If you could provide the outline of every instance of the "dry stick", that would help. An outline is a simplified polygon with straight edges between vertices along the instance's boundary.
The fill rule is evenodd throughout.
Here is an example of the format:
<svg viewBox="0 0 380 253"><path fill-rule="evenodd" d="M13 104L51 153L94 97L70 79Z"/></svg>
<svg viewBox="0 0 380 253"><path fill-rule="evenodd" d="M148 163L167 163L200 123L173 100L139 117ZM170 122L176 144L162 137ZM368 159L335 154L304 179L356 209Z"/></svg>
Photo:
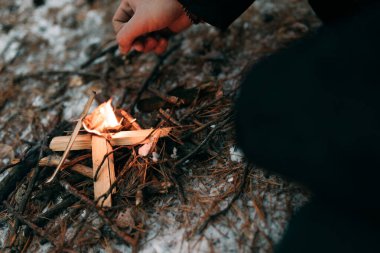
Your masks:
<svg viewBox="0 0 380 253"><path fill-rule="evenodd" d="M96 95L96 93L94 90L93 93L90 98L89 98L81 115L78 121L70 138L70 140L68 144L67 145L66 149L63 154L61 160L53 174L47 181L47 183L51 183L59 171L61 167L64 163L73 144L77 135L78 135L79 131L82 126L82 122L89 110Z"/></svg>
<svg viewBox="0 0 380 253"><path fill-rule="evenodd" d="M106 216L103 210L97 208L93 201L92 201L87 197L79 192L76 188L72 186L67 182L63 180L60 180L59 182L61 186L65 188L66 191L78 198L83 202L85 203L87 207L97 212L98 216L106 223L117 236L126 243L130 245L134 248L137 246L137 239L122 231Z"/></svg>
<svg viewBox="0 0 380 253"><path fill-rule="evenodd" d="M65 163L63 167L73 166L86 159L91 158L91 153L89 153L84 155L83 155L75 158Z"/></svg>
<svg viewBox="0 0 380 253"><path fill-rule="evenodd" d="M127 112L123 110L120 110L120 112L125 119L131 124L135 131L136 130L142 130L141 126L138 123L135 118L134 118Z"/></svg>
<svg viewBox="0 0 380 253"><path fill-rule="evenodd" d="M251 167L249 166L251 165L246 165L244 168L244 172L242 177L242 181L237 192L235 194L232 199L225 208L216 213L213 214L207 217L207 218L197 231L197 234L201 234L208 226L211 222L218 218L219 216L224 215L227 213L234 203L240 196L244 189L247 182L248 175Z"/></svg>
<svg viewBox="0 0 380 253"><path fill-rule="evenodd" d="M134 109L141 97L144 92L153 81L155 81L159 73L160 68L162 64L168 56L169 56L180 46L180 42L175 45L171 47L164 55L160 56L158 61L151 73L144 83L141 87L137 94L137 95L131 104L129 108L133 115L135 109ZM126 90L120 102L121 107L124 103L128 94Z"/></svg>
<svg viewBox="0 0 380 253"><path fill-rule="evenodd" d="M160 133L160 137L164 137L168 136L172 128L170 127L164 127L166 128L147 129L127 131L119 131L121 132L107 134L105 137L109 140L112 146L131 146L143 144L149 142L150 136L158 131ZM92 149L92 134L81 134L76 137L71 150L75 150ZM64 151L70 139L70 136L56 136L50 143L50 149L54 151Z"/></svg>
<svg viewBox="0 0 380 253"><path fill-rule="evenodd" d="M68 168L68 169L91 179L93 179L93 169L79 163L77 163L81 160L74 162L76 163L71 162L69 163L67 159L63 166L63 168ZM61 158L60 156L52 155L54 156L50 156L42 158L39 162L39 166L44 167L55 167L58 165ZM82 161L84 156L80 156ZM74 159L77 160L79 159Z"/></svg>
<svg viewBox="0 0 380 253"><path fill-rule="evenodd" d="M168 113L164 110L161 107L159 110L159 116L169 123L173 124L177 126L181 127L182 125Z"/></svg>
<svg viewBox="0 0 380 253"><path fill-rule="evenodd" d="M3 201L3 203L7 209L9 213L13 215L17 220L20 220L20 222L26 225L40 236L46 239L51 243L56 246L55 239L47 233L42 229L33 223L29 221L11 207L7 201Z"/></svg>

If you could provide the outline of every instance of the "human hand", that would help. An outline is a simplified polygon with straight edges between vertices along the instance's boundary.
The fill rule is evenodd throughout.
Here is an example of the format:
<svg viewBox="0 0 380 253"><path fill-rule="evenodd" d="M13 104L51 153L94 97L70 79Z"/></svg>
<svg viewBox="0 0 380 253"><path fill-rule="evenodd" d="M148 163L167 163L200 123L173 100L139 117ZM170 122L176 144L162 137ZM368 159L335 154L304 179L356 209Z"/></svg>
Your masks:
<svg viewBox="0 0 380 253"><path fill-rule="evenodd" d="M124 54L128 53L132 48L141 52L148 52L153 51L158 54L164 53L168 45L168 39L159 35L161 30L169 30L174 33L177 33L186 29L192 24L190 19L177 0L122 0L113 18L113 24L116 34L116 38L119 45L120 52Z"/></svg>

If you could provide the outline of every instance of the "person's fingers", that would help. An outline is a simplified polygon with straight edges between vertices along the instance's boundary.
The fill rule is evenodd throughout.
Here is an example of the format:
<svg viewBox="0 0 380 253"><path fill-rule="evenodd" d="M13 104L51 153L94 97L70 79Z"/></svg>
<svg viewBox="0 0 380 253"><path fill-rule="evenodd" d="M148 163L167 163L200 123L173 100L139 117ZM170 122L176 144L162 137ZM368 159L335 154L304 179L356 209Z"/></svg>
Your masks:
<svg viewBox="0 0 380 253"><path fill-rule="evenodd" d="M169 30L173 32L174 33L178 33L186 29L192 25L192 23L189 17L185 14L182 14L184 15L179 16L172 24L168 26Z"/></svg>
<svg viewBox="0 0 380 253"><path fill-rule="evenodd" d="M164 38L160 38L158 42L158 44L154 50L155 53L158 54L162 54L167 48L168 44L168 40Z"/></svg>
<svg viewBox="0 0 380 253"><path fill-rule="evenodd" d="M148 36L145 41L144 47L144 51L145 53L149 52L153 50L157 47L158 43L158 40L151 36Z"/></svg>
<svg viewBox="0 0 380 253"><path fill-rule="evenodd" d="M127 2L128 1L121 1L121 2L113 17L112 22L115 33L118 33L124 24L130 20L133 15L133 11L132 9Z"/></svg>
<svg viewBox="0 0 380 253"><path fill-rule="evenodd" d="M132 47L135 50L139 52L143 52L144 50L144 42L141 40L137 40L133 42Z"/></svg>
<svg viewBox="0 0 380 253"><path fill-rule="evenodd" d="M136 11L132 17L127 23L123 24L119 32L117 33L116 38L117 41L122 54L128 53L132 46L132 44L138 37L147 33L148 32L146 27L144 18L141 15L140 17L137 11Z"/></svg>

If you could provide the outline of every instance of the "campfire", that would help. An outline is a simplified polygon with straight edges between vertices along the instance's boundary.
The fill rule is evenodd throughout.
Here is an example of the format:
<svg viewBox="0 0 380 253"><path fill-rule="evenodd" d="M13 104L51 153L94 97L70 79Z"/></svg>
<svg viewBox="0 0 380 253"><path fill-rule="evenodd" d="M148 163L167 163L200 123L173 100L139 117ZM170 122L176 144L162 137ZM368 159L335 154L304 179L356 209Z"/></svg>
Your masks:
<svg viewBox="0 0 380 253"><path fill-rule="evenodd" d="M141 156L146 156L152 152L158 139L168 135L172 128L146 129L142 129L135 119L127 112L121 109L115 110L112 106L112 99L98 106L92 113L87 115L87 112L94 98L95 93L89 100L82 115L77 124L71 136L60 136L53 138L50 144L50 149L54 151L65 151L57 167L56 172L48 181L52 181L59 170L61 170L69 151L80 150L92 150L92 174L85 167L77 168L78 172L86 176L91 175L94 181L94 199L99 207L112 207L112 201L111 195L114 190L110 190L115 181L114 156L114 146L123 147L141 145L137 153ZM87 134L78 134L82 126Z"/></svg>

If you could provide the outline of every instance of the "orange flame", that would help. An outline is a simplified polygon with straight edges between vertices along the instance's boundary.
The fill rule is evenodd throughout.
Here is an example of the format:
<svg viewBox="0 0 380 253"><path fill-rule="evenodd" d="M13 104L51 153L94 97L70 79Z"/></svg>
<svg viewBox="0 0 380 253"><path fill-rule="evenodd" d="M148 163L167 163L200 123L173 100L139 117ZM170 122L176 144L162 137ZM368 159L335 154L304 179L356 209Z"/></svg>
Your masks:
<svg viewBox="0 0 380 253"><path fill-rule="evenodd" d="M118 120L114 112L112 105L112 98L106 102L98 106L91 114L87 115L83 122L83 125L86 131L94 134L101 135L110 131L111 130L119 130L122 126Z"/></svg>

